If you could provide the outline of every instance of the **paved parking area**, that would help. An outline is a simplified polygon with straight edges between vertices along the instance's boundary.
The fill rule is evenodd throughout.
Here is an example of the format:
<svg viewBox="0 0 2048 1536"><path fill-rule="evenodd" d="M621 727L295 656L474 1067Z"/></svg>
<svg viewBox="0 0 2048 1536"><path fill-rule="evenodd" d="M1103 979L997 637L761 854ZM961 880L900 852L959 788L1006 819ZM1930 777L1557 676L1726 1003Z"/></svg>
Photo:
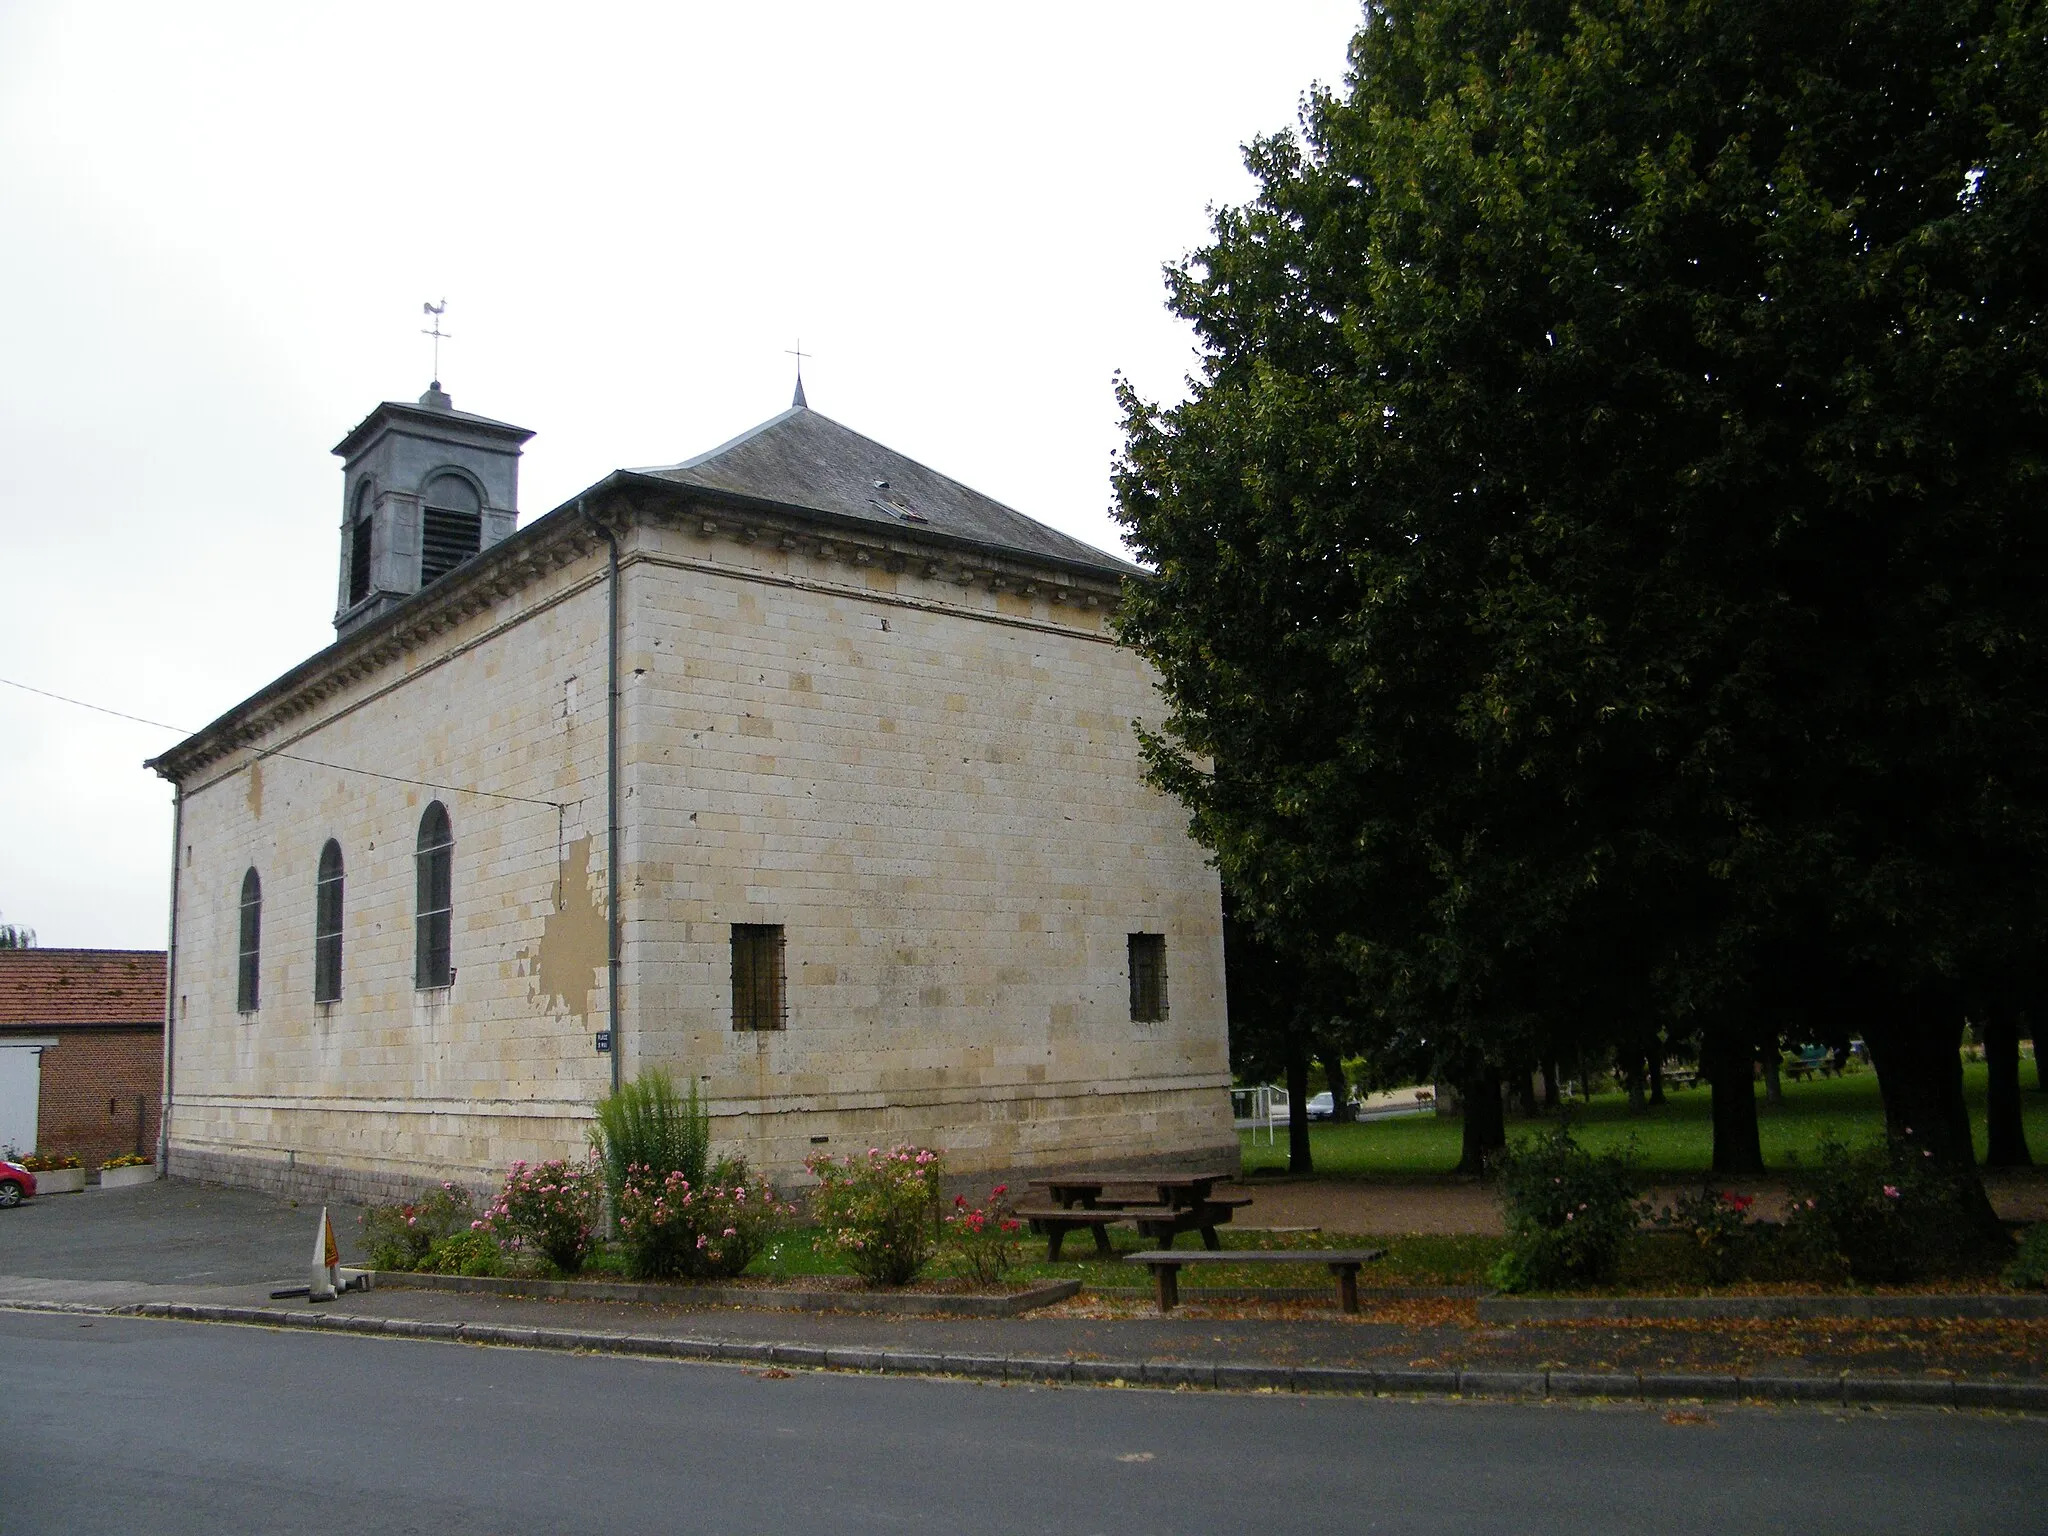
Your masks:
<svg viewBox="0 0 2048 1536"><path fill-rule="evenodd" d="M0 1213L0 1275L54 1280L117 1281L209 1286L257 1284L292 1277L303 1284L319 1210L261 1192L161 1180L154 1183L103 1192L95 1186L76 1194L42 1197ZM357 1208L336 1206L331 1215L346 1260L353 1263L359 1236Z"/></svg>

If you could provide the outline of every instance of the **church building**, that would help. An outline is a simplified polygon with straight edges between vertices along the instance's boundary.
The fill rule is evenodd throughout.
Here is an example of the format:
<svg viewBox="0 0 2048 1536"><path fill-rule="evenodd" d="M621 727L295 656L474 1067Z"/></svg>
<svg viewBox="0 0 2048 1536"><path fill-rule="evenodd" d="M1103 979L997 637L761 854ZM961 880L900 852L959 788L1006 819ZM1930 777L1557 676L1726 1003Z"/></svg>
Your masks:
<svg viewBox="0 0 2048 1536"><path fill-rule="evenodd" d="M1115 642L1107 617L1135 567L1033 521L806 408L805 400L709 453L667 467L616 471L553 512L517 526L517 469L527 430L456 410L437 382L417 403L382 403L345 437L335 642L149 764L177 788L162 1160L170 1175L345 1197L396 1199L440 1178L487 1186L514 1160L583 1155L594 1100L655 1065L709 1097L716 1145L787 1181L810 1155L909 1141L942 1149L956 1175L1200 1161L1233 1166L1219 889L1176 804L1144 784L1133 725L1164 713L1148 665Z"/></svg>

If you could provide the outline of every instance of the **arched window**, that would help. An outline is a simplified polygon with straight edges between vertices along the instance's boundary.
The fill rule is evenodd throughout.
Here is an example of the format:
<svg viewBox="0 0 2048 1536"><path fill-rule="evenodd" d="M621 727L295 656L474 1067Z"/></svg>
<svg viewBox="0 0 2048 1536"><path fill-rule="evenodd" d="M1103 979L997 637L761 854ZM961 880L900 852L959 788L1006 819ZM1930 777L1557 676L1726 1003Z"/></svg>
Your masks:
<svg viewBox="0 0 2048 1536"><path fill-rule="evenodd" d="M316 1002L333 1002L341 998L342 926L344 887L344 868L341 850L337 841L331 839L325 844L320 857L316 887L316 918L314 998Z"/></svg>
<svg viewBox="0 0 2048 1536"><path fill-rule="evenodd" d="M438 801L429 805L420 822L416 852L416 987L423 989L449 987L453 980L451 937L453 840L447 813Z"/></svg>
<svg viewBox="0 0 2048 1536"><path fill-rule="evenodd" d="M367 480L359 486L355 499L349 532L348 606L352 607L367 599L371 587L373 486Z"/></svg>
<svg viewBox="0 0 2048 1536"><path fill-rule="evenodd" d="M240 903L237 997L237 1011L246 1014L257 1011L259 1004L261 889L258 873L253 866L246 872L241 888Z"/></svg>
<svg viewBox="0 0 2048 1536"><path fill-rule="evenodd" d="M476 554L480 548L482 503L476 487L465 477L445 472L435 476L425 487L422 544L421 587L428 586Z"/></svg>

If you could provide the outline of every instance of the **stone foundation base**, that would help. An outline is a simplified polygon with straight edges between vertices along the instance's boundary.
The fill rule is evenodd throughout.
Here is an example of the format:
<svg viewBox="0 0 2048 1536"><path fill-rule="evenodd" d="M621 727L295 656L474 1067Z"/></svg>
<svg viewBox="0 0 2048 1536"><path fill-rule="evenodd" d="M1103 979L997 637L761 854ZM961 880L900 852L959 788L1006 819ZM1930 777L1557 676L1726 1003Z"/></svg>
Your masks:
<svg viewBox="0 0 2048 1536"><path fill-rule="evenodd" d="M181 1147L172 1143L166 1175L175 1179L261 1190L312 1204L393 1205L416 1201L441 1185L438 1179L388 1170L326 1166L296 1155L229 1152ZM943 1186L946 1201L960 1193L978 1204L995 1183L1007 1183L1017 1199L1030 1181L1058 1173L1099 1172L1140 1177L1148 1173L1175 1171L1239 1171L1240 1147L1235 1137L1217 1146L1159 1154L1019 1167L1002 1174L978 1173L948 1175ZM497 1187L459 1178L482 1207L498 1194Z"/></svg>
<svg viewBox="0 0 2048 1536"><path fill-rule="evenodd" d="M360 1205L393 1205L414 1202L440 1186L441 1181L384 1170L322 1166L302 1158L264 1154L227 1153L181 1148L171 1145L166 1176L179 1180L261 1190L309 1203ZM470 1187L480 1206L496 1195L496 1188Z"/></svg>

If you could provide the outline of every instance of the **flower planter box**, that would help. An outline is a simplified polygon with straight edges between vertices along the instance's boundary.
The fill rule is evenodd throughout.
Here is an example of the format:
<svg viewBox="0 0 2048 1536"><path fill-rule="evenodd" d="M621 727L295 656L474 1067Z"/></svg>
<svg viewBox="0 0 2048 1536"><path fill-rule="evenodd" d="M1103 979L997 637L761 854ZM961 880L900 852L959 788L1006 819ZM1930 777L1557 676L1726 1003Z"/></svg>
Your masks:
<svg viewBox="0 0 2048 1536"><path fill-rule="evenodd" d="M157 1168L152 1164L111 1169L102 1169L100 1175L100 1186L103 1190L126 1187L154 1182L157 1177Z"/></svg>
<svg viewBox="0 0 2048 1536"><path fill-rule="evenodd" d="M85 1188L86 1170L81 1168L42 1171L35 1175L38 1195L80 1192Z"/></svg>

